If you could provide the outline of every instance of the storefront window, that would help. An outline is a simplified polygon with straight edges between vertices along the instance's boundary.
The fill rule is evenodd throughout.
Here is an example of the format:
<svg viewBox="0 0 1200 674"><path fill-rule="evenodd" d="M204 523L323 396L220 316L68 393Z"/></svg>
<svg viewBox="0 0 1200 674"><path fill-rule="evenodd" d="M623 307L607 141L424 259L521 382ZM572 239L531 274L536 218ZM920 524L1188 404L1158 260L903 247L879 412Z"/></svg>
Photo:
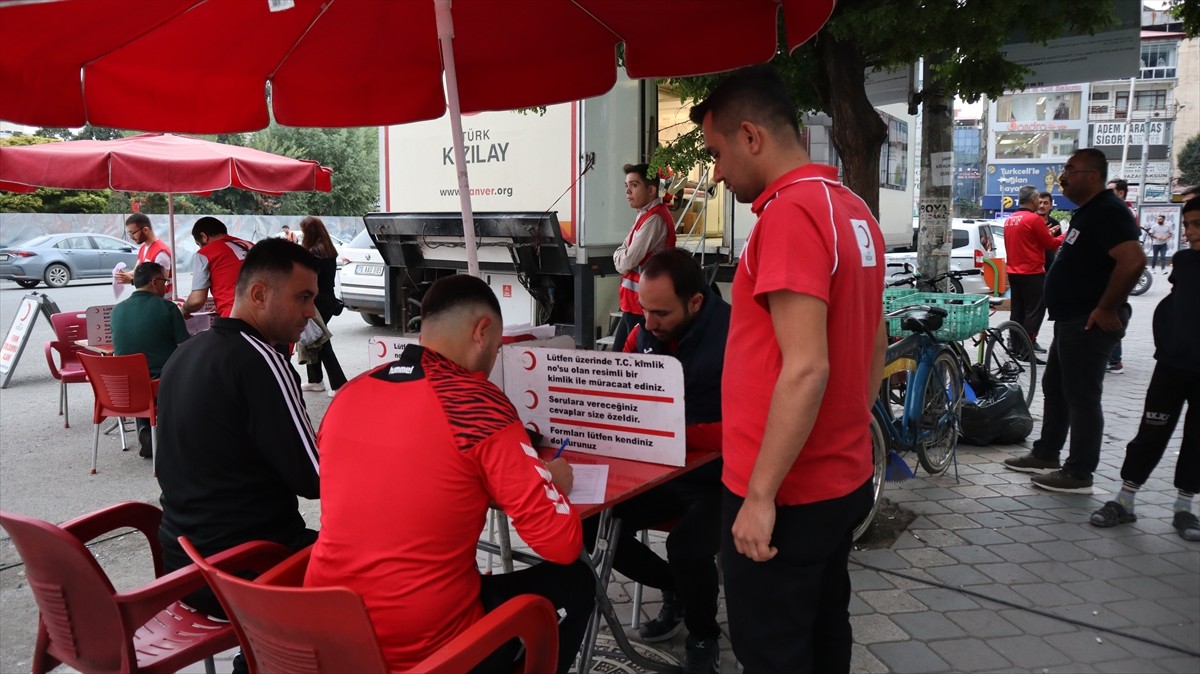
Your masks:
<svg viewBox="0 0 1200 674"><path fill-rule="evenodd" d="M997 103L997 122L1028 122L1062 120L1081 120L1081 92L1045 92L1043 93L1023 93L1002 96Z"/></svg>
<svg viewBox="0 0 1200 674"><path fill-rule="evenodd" d="M1038 159L1046 155L1049 149L1049 132L1001 132L996 135L996 159L1000 160L1011 159ZM1078 132L1074 132L1077 140Z"/></svg>
<svg viewBox="0 0 1200 674"><path fill-rule="evenodd" d="M902 190L907 189L908 178L907 174L908 162L908 123L881 112L881 117L888 126L888 141L881 147L880 164L880 186L884 188Z"/></svg>

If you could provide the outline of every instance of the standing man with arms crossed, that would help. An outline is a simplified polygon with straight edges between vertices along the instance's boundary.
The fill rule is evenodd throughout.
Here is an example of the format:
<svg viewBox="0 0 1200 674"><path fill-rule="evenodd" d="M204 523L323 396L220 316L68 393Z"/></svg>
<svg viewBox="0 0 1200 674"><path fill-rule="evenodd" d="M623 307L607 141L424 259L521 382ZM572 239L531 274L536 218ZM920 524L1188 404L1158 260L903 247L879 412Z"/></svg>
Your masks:
<svg viewBox="0 0 1200 674"><path fill-rule="evenodd" d="M1021 324L1038 350L1037 339L1044 316L1043 289L1045 282L1045 258L1061 245L1062 239L1057 228L1047 229L1045 217L1035 212L1039 201L1039 192L1033 185L1025 185L1018 191L1019 207L1004 223L1004 233L1011 301L1010 319ZM1021 357L1037 358L1032 354L1017 354Z"/></svg>
<svg viewBox="0 0 1200 674"><path fill-rule="evenodd" d="M1059 176L1063 194L1079 206L1071 220L1071 228L1045 281L1045 302L1055 329L1043 378L1044 406L1042 430L1030 453L1003 461L1009 469L1033 474L1032 485L1049 491L1092 494L1093 474L1099 462L1104 423L1101 401L1106 362L1115 345L1123 336L1131 314L1127 298L1146 262L1139 240L1139 230L1129 209L1113 191L1104 188L1108 161L1098 149L1081 149L1072 155ZM1060 465L1059 456L1069 436L1071 441L1067 460Z"/></svg>
<svg viewBox="0 0 1200 674"><path fill-rule="evenodd" d="M717 181L723 180L740 202L750 202L759 218L741 256L733 286L733 308L723 381L723 419L724 485L722 558L733 649L747 672L849 672L852 642L848 611L851 590L847 566L852 530L870 510L873 466L869 407L881 379L886 336L882 315L883 264L882 235L866 204L837 181L834 168L813 164L801 144L794 106L777 74L767 65L736 71L689 114L693 123L701 124Z"/></svg>
<svg viewBox="0 0 1200 674"><path fill-rule="evenodd" d="M134 213L125 220L125 230L130 239L139 244L137 255L137 263L154 262L162 266L166 271L167 283L165 293L168 298L173 298L172 255L170 248L158 238L153 229L149 217L142 213ZM114 273L114 277L121 283L132 283L134 274L132 270L123 270Z"/></svg>
<svg viewBox="0 0 1200 674"><path fill-rule="evenodd" d="M199 249L193 260L193 272L192 289L182 307L185 319L203 307L211 290L217 315L221 317L229 317L235 303L236 288L239 283L239 273L252 243L229 235L225 224L215 217L207 216L199 219L193 227L192 235Z"/></svg>
<svg viewBox="0 0 1200 674"><path fill-rule="evenodd" d="M567 497L573 482L572 467L563 459L541 462L512 404L488 378L502 341L501 308L490 288L477 277L454 275L435 281L422 300L420 346L408 345L398 359L357 378L340 389L322 421L319 438L323 458L321 531L305 576L306 586L348 586L363 598L391 670L406 671L512 597L525 593L541 594L563 612L559 627L558 673L565 674L576 656L594 605L596 578L579 556L582 548L581 521ZM545 562L516 572L482 576L476 567L476 543L491 502L506 512L520 536ZM517 653L511 642L472 672L508 672Z"/></svg>
<svg viewBox="0 0 1200 674"><path fill-rule="evenodd" d="M299 379L285 357L272 348L271 343L296 341L310 318L316 314L317 260L300 246L281 239L267 239L250 250L242 267L231 317L215 319L212 328L193 337L179 347L163 369L159 392L159 452L157 467L163 513L159 536L168 573L191 563L176 539L185 535L206 558L247 541L269 540L297 550L316 541L316 532L307 528L298 508L297 495L313 500L319 497L319 470L316 440L299 387ZM208 588L189 596L185 603L211 615L225 615Z"/></svg>
<svg viewBox="0 0 1200 674"><path fill-rule="evenodd" d="M675 226L669 209L660 197L658 180L649 176L648 164L626 165L622 168L625 174L625 191L628 204L636 211L635 223L624 241L613 253L614 267L622 276L619 292L620 309L622 316L614 333L613 351L619 350L635 325L644 325L644 319L638 297L641 266L655 253L675 247Z"/></svg>

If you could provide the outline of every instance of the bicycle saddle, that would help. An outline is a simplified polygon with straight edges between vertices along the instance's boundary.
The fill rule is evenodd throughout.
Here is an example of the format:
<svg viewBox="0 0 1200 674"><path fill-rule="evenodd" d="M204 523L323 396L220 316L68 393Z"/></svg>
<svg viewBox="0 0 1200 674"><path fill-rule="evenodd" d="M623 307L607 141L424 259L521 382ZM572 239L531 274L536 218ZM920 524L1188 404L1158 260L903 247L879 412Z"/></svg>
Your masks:
<svg viewBox="0 0 1200 674"><path fill-rule="evenodd" d="M932 332L937 330L942 327L947 311L934 309L932 310L917 310L903 316L901 322L901 329L913 332Z"/></svg>

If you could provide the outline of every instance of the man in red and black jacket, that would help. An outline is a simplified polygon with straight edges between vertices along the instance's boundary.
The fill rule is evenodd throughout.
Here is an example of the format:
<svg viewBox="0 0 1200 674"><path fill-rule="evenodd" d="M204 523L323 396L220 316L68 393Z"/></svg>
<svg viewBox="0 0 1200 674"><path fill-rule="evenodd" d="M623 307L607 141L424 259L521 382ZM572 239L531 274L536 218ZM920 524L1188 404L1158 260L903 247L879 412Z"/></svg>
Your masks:
<svg viewBox="0 0 1200 674"><path fill-rule="evenodd" d="M1045 264L1047 252L1055 250L1061 245L1063 238L1057 229L1047 227L1045 217L1037 213L1040 195L1036 187L1026 184L1018 193L1019 207L1005 222L1004 226L1008 277L1011 294L1010 318L1023 326L1038 350L1037 338L1045 313L1045 307L1042 298L1046 271Z"/></svg>
<svg viewBox="0 0 1200 674"><path fill-rule="evenodd" d="M622 316L614 333L613 349L617 350L625 341L635 325L643 325L644 319L638 297L641 267L655 253L675 247L675 225L669 209L660 197L658 180L649 176L648 164L624 165L626 198L631 208L637 211L634 225L623 242L613 254L614 266L622 276L619 292L619 306Z"/></svg>
<svg viewBox="0 0 1200 674"><path fill-rule="evenodd" d="M216 312L220 317L228 317L234 305L235 289L242 264L252 244L247 241L229 235L225 224L216 218L207 216L199 219L193 227L192 234L199 249L193 260L193 272L192 289L182 308L185 318L202 308L211 290L214 301Z"/></svg>

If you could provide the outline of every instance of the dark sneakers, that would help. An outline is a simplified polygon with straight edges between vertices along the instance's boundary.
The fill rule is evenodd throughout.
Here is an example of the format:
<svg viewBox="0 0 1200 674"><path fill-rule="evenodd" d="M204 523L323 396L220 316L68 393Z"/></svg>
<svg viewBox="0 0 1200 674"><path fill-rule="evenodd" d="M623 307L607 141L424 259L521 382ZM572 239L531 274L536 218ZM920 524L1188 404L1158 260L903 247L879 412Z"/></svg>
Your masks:
<svg viewBox="0 0 1200 674"><path fill-rule="evenodd" d="M152 450L151 428L147 426L138 429L139 449L139 456L148 459L153 457Z"/></svg>
<svg viewBox="0 0 1200 674"><path fill-rule="evenodd" d="M683 670L685 674L718 674L720 666L720 652L718 639L697 639L690 635L686 638L685 647L685 660Z"/></svg>
<svg viewBox="0 0 1200 674"><path fill-rule="evenodd" d="M1034 486L1050 491L1062 493L1093 494L1093 481L1091 477L1085 478L1077 478L1069 476L1060 469L1043 475L1035 475L1031 480Z"/></svg>
<svg viewBox="0 0 1200 674"><path fill-rule="evenodd" d="M662 607L657 617L641 626L639 630L639 638L646 643L654 643L667 640L679 633L683 626L683 608L671 598L664 597Z"/></svg>
<svg viewBox="0 0 1200 674"><path fill-rule="evenodd" d="M1031 453L1028 453L1022 456L1007 459L1002 462L1005 467L1015 471L1039 475L1044 475L1056 471L1061 467L1059 460L1051 461L1038 458Z"/></svg>

